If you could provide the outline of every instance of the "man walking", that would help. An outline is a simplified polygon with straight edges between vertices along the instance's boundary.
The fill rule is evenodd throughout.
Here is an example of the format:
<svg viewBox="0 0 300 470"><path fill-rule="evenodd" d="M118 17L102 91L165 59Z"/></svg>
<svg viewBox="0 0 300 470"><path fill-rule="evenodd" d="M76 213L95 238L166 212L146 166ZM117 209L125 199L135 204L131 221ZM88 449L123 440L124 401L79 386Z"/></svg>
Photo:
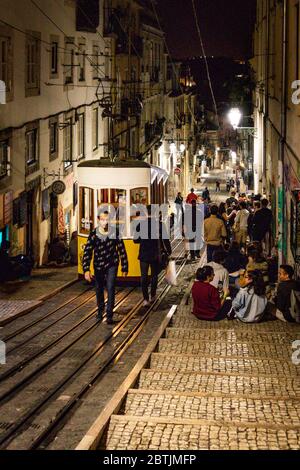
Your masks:
<svg viewBox="0 0 300 470"><path fill-rule="evenodd" d="M139 254L138 258L140 262L141 276L141 286L144 300L142 305L146 307L155 301L158 283L158 276L162 268L166 267L168 258L172 252L170 241L167 237L166 227L156 215L152 213L152 206L148 205L147 208L147 217L143 217L140 223L136 228L137 232L134 242L140 244ZM149 268L151 268L151 287L150 298L149 295L149 280L148 276Z"/></svg>
<svg viewBox="0 0 300 470"><path fill-rule="evenodd" d="M94 253L94 268L96 287L96 293L98 308L98 312L96 316L97 320L101 321L103 317L105 304L104 295L104 289L106 284L108 296L107 305L107 324L113 324L113 314L115 299L115 286L119 262L121 259L122 271L124 276L128 276L128 259L123 240L120 239L109 231L109 216L108 212L103 212L98 215L98 220L99 224L97 228L91 232L84 250L83 261L83 266L84 276L87 282L91 282L93 278L90 271L90 264Z"/></svg>
<svg viewBox="0 0 300 470"><path fill-rule="evenodd" d="M247 210L247 206L246 202L242 201L239 205L240 210L237 213L235 220L234 228L235 232L236 240L239 244L239 245L246 246L246 244L248 233L248 225L249 211Z"/></svg>
<svg viewBox="0 0 300 470"><path fill-rule="evenodd" d="M220 192L220 182L218 179L216 182L216 192Z"/></svg>
<svg viewBox="0 0 300 470"><path fill-rule="evenodd" d="M255 212L252 222L252 230L253 240L262 242L270 231L273 217L272 212L268 207L269 203L267 199L261 199L261 209Z"/></svg>
<svg viewBox="0 0 300 470"><path fill-rule="evenodd" d="M186 199L186 203L189 204L191 204L193 200L197 201L197 196L194 192L194 188L191 188L190 192L187 197Z"/></svg>
<svg viewBox="0 0 300 470"><path fill-rule="evenodd" d="M227 235L225 224L222 220L217 218L218 212L218 208L215 204L211 208L211 216L204 221L204 236L207 246L207 261L208 263L212 261L214 252L221 248L223 239L226 239Z"/></svg>

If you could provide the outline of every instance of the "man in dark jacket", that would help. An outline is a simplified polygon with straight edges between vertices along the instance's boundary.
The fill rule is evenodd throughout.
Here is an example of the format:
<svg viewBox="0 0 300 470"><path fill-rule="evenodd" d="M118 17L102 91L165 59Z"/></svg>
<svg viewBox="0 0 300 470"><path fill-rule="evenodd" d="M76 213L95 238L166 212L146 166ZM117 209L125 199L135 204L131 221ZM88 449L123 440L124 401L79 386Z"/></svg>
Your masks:
<svg viewBox="0 0 300 470"><path fill-rule="evenodd" d="M137 226L137 233L140 235L135 237L135 243L140 243L139 256L141 275L141 284L144 301L143 305L148 306L155 300L158 282L158 276L163 266L163 256L168 257L172 253L171 245L166 233L164 226L158 217L151 216L151 206L147 206L147 216ZM149 300L148 284L149 286L148 277L149 268L151 268L151 294Z"/></svg>
<svg viewBox="0 0 300 470"><path fill-rule="evenodd" d="M281 265L279 271L279 283L274 297L272 301L269 306L272 312L276 317L282 321L291 322L295 322L295 320L291 314L291 297L292 291L300 292L300 282L293 280L294 270L292 266L288 265Z"/></svg>
<svg viewBox="0 0 300 470"><path fill-rule="evenodd" d="M263 241L267 233L270 231L272 222L272 211L268 207L268 199L262 199L261 204L262 208L256 211L253 217L252 222L252 235L253 241Z"/></svg>
<svg viewBox="0 0 300 470"><path fill-rule="evenodd" d="M113 314L115 298L115 285L119 262L121 259L122 271L123 275L127 277L128 271L128 259L123 240L113 236L109 231L109 225L108 227L109 217L108 212L104 212L98 215L99 226L91 232L84 250L83 261L83 268L85 279L89 282L93 281L90 271L90 264L94 252L94 267L96 286L96 292L98 308L97 320L101 321L103 316L105 303L104 296L104 288L106 283L108 296L107 305L107 324L113 324Z"/></svg>

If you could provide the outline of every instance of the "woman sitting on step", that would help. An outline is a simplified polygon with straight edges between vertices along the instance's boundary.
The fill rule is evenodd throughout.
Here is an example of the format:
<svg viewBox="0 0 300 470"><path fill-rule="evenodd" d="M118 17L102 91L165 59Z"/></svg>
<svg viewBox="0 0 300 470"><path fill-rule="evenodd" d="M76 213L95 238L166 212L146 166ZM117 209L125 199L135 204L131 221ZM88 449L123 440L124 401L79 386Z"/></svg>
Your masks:
<svg viewBox="0 0 300 470"><path fill-rule="evenodd" d="M218 321L224 319L227 315L231 308L231 300L223 298L221 301L219 292L214 286L210 284L214 278L214 269L210 266L205 266L197 270L196 276L196 280L192 288L192 295L194 304L193 307L193 313L199 320Z"/></svg>
<svg viewBox="0 0 300 470"><path fill-rule="evenodd" d="M253 323L261 321L267 306L266 289L263 277L260 271L255 270L250 272L245 272L243 286L239 291L237 295L232 302L232 309L228 316L230 320L236 318L245 323Z"/></svg>

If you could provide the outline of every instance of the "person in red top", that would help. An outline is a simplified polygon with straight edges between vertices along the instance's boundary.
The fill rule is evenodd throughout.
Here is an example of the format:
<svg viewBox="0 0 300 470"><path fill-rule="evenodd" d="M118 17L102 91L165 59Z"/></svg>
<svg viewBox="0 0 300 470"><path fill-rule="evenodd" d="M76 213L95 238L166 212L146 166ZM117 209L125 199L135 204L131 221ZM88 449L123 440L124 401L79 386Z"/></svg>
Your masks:
<svg viewBox="0 0 300 470"><path fill-rule="evenodd" d="M197 270L196 276L196 280L192 288L192 295L194 304L193 307L193 313L199 320L218 321L226 318L231 308L231 299L224 300L226 299L221 300L218 290L210 284L214 278L214 269L210 266L205 266Z"/></svg>
<svg viewBox="0 0 300 470"><path fill-rule="evenodd" d="M197 201L197 197L195 193L194 194L194 189L192 188L190 193L188 195L186 201L187 204L192 204L193 199L194 200Z"/></svg>

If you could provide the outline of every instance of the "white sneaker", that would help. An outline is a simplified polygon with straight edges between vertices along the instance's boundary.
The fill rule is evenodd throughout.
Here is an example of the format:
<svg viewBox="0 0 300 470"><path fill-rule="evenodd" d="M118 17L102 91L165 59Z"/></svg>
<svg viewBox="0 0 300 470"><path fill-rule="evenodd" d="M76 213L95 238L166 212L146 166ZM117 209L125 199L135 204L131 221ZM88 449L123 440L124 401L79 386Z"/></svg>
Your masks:
<svg viewBox="0 0 300 470"><path fill-rule="evenodd" d="M150 302L146 300L143 301L143 306L146 307L150 306Z"/></svg>

